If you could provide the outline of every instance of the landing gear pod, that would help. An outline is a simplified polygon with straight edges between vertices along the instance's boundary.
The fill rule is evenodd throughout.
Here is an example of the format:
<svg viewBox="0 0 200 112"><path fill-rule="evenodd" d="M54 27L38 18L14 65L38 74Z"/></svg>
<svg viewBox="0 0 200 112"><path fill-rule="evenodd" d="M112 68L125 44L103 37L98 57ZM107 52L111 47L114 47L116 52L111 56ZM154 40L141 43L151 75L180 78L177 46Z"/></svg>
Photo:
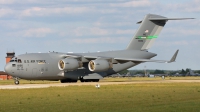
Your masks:
<svg viewBox="0 0 200 112"><path fill-rule="evenodd" d="M112 68L112 63L106 60L92 60L88 63L88 67L90 71L97 72L107 71L108 69Z"/></svg>
<svg viewBox="0 0 200 112"><path fill-rule="evenodd" d="M63 59L58 62L58 68L61 70L74 70L80 68L78 67L82 67L82 63L76 59L72 58L65 58L67 59Z"/></svg>

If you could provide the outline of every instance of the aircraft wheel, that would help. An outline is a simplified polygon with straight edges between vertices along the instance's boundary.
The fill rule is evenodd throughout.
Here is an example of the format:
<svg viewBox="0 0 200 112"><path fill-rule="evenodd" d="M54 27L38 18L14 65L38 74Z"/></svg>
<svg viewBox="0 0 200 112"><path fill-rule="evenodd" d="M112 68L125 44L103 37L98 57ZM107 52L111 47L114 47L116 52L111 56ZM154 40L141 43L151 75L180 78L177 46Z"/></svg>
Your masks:
<svg viewBox="0 0 200 112"><path fill-rule="evenodd" d="M74 80L74 82L77 82L79 80Z"/></svg>
<svg viewBox="0 0 200 112"><path fill-rule="evenodd" d="M76 80L71 80L71 83L76 83L78 81Z"/></svg>
<svg viewBox="0 0 200 112"><path fill-rule="evenodd" d="M73 83L78 81L76 80L66 79L64 80L60 80L61 83Z"/></svg>
<svg viewBox="0 0 200 112"><path fill-rule="evenodd" d="M65 83L65 81L64 80L60 80L61 83Z"/></svg>
<svg viewBox="0 0 200 112"><path fill-rule="evenodd" d="M85 80L84 79L80 79L81 82L85 82Z"/></svg>
<svg viewBox="0 0 200 112"><path fill-rule="evenodd" d="M99 79L95 79L94 82L99 82Z"/></svg>
<svg viewBox="0 0 200 112"><path fill-rule="evenodd" d="M16 80L13 82L17 85L20 83L18 82L20 81Z"/></svg>

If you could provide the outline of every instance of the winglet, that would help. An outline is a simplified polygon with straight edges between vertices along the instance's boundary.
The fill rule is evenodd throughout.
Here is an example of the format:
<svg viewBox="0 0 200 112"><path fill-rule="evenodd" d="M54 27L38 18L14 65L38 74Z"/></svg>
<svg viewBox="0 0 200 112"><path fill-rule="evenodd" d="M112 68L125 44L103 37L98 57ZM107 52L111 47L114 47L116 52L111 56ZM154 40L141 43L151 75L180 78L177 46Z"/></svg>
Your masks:
<svg viewBox="0 0 200 112"><path fill-rule="evenodd" d="M175 62L176 58L178 54L179 50L177 50L171 59L168 63Z"/></svg>

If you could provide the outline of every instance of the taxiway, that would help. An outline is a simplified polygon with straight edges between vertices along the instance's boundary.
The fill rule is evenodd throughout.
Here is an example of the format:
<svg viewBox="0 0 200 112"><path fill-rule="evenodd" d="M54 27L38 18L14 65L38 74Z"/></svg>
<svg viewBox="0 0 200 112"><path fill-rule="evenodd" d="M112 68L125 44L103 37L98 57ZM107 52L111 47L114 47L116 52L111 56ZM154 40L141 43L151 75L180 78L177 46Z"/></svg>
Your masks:
<svg viewBox="0 0 200 112"><path fill-rule="evenodd" d="M188 83L195 82L200 83L200 80L161 80L157 81L139 81L123 82L92 82L80 83L82 82L74 83L60 83L44 84L28 84L12 85L0 85L0 89L20 89L35 88L42 88L55 87L59 87L74 86L78 86L91 85L95 86L97 84L102 85L100 86L105 85L112 85L125 84L129 84L144 83L179 83L183 82Z"/></svg>

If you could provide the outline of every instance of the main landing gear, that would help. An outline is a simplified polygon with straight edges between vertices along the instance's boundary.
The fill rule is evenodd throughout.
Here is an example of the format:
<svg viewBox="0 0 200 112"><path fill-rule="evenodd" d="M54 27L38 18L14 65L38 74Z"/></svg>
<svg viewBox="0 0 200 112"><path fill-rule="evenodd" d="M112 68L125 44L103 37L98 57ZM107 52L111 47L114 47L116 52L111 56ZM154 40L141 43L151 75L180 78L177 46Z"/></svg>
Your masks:
<svg viewBox="0 0 200 112"><path fill-rule="evenodd" d="M62 83L76 83L77 81L78 80L68 79L63 79L59 81ZM99 79L80 79L81 82L99 82Z"/></svg>
<svg viewBox="0 0 200 112"><path fill-rule="evenodd" d="M80 79L81 82L99 82L99 79Z"/></svg>
<svg viewBox="0 0 200 112"><path fill-rule="evenodd" d="M64 79L59 81L62 83L76 83L78 81L76 80L68 79Z"/></svg>
<svg viewBox="0 0 200 112"><path fill-rule="evenodd" d="M14 80L15 85L17 85L21 82L19 82L19 78L17 77L15 77Z"/></svg>

